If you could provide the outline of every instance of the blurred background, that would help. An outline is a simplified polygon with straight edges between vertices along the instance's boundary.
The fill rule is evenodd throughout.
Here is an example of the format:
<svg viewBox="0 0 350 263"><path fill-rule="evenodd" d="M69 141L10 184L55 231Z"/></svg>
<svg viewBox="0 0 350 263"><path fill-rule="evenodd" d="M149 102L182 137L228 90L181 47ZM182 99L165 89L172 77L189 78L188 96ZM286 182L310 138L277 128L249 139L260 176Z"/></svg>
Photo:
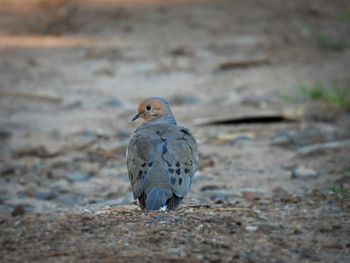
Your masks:
<svg viewBox="0 0 350 263"><path fill-rule="evenodd" d="M0 0L0 214L13 216L34 212L48 212L90 206L101 206L132 203L126 167L125 151L130 136L137 125L130 122L139 101L148 96L163 96L169 100L179 123L189 127L194 133L200 145L201 161L187 203L200 203L249 202L263 197L278 198L295 194L301 195L314 191L330 194L349 195L350 167L350 2L343 0L326 1L232 0L167 0Z"/></svg>

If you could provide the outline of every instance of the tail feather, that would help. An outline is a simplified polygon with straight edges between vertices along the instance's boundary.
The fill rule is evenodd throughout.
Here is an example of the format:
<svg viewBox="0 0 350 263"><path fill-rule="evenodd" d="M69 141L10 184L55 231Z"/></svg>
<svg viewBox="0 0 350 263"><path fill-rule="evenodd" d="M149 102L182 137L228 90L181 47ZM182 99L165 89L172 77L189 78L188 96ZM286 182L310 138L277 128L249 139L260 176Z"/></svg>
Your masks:
<svg viewBox="0 0 350 263"><path fill-rule="evenodd" d="M175 210L180 204L183 198L184 197L179 197L174 194L173 193L173 197L167 200L167 208L170 210Z"/></svg>
<svg viewBox="0 0 350 263"><path fill-rule="evenodd" d="M159 210L166 204L167 198L165 194L161 189L157 188L153 188L147 195L146 202L146 210Z"/></svg>

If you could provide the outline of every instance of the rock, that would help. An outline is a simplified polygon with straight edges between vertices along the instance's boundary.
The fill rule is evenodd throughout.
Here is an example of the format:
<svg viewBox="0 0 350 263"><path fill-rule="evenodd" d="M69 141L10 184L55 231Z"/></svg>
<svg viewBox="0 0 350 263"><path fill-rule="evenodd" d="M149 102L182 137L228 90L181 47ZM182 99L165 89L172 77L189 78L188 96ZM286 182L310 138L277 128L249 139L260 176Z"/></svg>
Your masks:
<svg viewBox="0 0 350 263"><path fill-rule="evenodd" d="M271 62L269 58L264 56L260 56L262 57L242 58L234 58L231 60L226 61L221 63L217 66L217 70L220 71L230 70L239 69L262 65L264 64L268 64Z"/></svg>
<svg viewBox="0 0 350 263"><path fill-rule="evenodd" d="M35 196L37 199L46 200L51 200L55 198L56 196L53 192L49 191L40 191L36 193Z"/></svg>
<svg viewBox="0 0 350 263"><path fill-rule="evenodd" d="M50 183L50 188L52 192L57 193L66 193L70 191L71 191L71 186L69 182L66 181L68 180L62 179L56 181L51 184Z"/></svg>
<svg viewBox="0 0 350 263"><path fill-rule="evenodd" d="M23 205L19 204L20 205L16 205L13 210L11 214L14 217L19 216L23 216L25 213L25 209Z"/></svg>
<svg viewBox="0 0 350 263"><path fill-rule="evenodd" d="M209 167L213 167L215 164L214 159L210 156L201 156L201 158L199 160L199 165L198 170L201 171L202 171Z"/></svg>
<svg viewBox="0 0 350 263"><path fill-rule="evenodd" d="M246 230L250 232L252 232L256 231L259 227L257 226L249 225L245 227Z"/></svg>
<svg viewBox="0 0 350 263"><path fill-rule="evenodd" d="M260 199L255 192L246 191L242 192L243 199L244 197L247 201L252 202Z"/></svg>
<svg viewBox="0 0 350 263"><path fill-rule="evenodd" d="M190 49L189 47L183 46L179 46L177 47L176 47L170 51L170 53L171 55L176 57L179 56L193 56L194 54L194 50Z"/></svg>
<svg viewBox="0 0 350 263"><path fill-rule="evenodd" d="M329 187L323 187L319 189L312 189L310 190L310 194L311 196L320 200L326 200L328 192L329 192Z"/></svg>
<svg viewBox="0 0 350 263"><path fill-rule="evenodd" d="M292 171L291 175L291 179L303 179L316 178L320 175L314 170L309 168L307 168L303 166L299 166L295 168Z"/></svg>
<svg viewBox="0 0 350 263"><path fill-rule="evenodd" d="M83 174L79 172L72 172L65 175L66 180L68 180L70 182L81 182L86 181L90 179L90 176Z"/></svg>
<svg viewBox="0 0 350 263"><path fill-rule="evenodd" d="M35 195L38 190L37 189L37 185L33 182L31 182L27 184L24 191L21 191L17 193L18 197L23 198L31 197L35 196Z"/></svg>
<svg viewBox="0 0 350 263"><path fill-rule="evenodd" d="M334 230L334 228L332 224L328 222L321 222L316 225L316 229L321 232L330 232Z"/></svg>
<svg viewBox="0 0 350 263"><path fill-rule="evenodd" d="M201 193L205 196L206 196L215 202L221 202L219 203L225 202L231 199L234 199L234 196L232 192L227 190L219 189L217 190L209 190L202 192Z"/></svg>
<svg viewBox="0 0 350 263"><path fill-rule="evenodd" d="M288 203L298 203L302 201L302 198L300 196L296 195L288 195L290 196L281 197L280 200L281 202Z"/></svg>
<svg viewBox="0 0 350 263"><path fill-rule="evenodd" d="M15 167L9 164L5 164L3 165L2 165L0 169L0 173L1 175L5 175L14 174L16 170L15 171Z"/></svg>
<svg viewBox="0 0 350 263"><path fill-rule="evenodd" d="M240 142L250 142L252 139L253 138L247 135L241 135L236 138L230 141L229 144L232 145L236 144Z"/></svg>
<svg viewBox="0 0 350 263"><path fill-rule="evenodd" d="M217 140L220 142L228 142L232 145L240 141L249 141L255 138L255 133L251 132L232 132L234 133L229 133L221 134L217 136Z"/></svg>
<svg viewBox="0 0 350 263"><path fill-rule="evenodd" d="M297 154L302 157L304 157L310 155L314 155L331 150L335 149L344 148L350 147L350 140L348 139L344 139L346 140L334 141L332 142L315 144L307 146L301 147L302 148L298 149Z"/></svg>
<svg viewBox="0 0 350 263"><path fill-rule="evenodd" d="M288 132L283 131L279 131L273 136L272 140L272 144L282 146L290 146L292 143L292 135Z"/></svg>
<svg viewBox="0 0 350 263"><path fill-rule="evenodd" d="M286 198L291 195L290 194L287 190L281 187L276 187L272 189L272 191L273 199L276 200L283 198Z"/></svg>
<svg viewBox="0 0 350 263"><path fill-rule="evenodd" d="M93 175L98 173L99 169L99 164L97 163L86 162L84 161L85 162L80 162L79 165L79 170L83 171L83 172L88 174L89 175Z"/></svg>

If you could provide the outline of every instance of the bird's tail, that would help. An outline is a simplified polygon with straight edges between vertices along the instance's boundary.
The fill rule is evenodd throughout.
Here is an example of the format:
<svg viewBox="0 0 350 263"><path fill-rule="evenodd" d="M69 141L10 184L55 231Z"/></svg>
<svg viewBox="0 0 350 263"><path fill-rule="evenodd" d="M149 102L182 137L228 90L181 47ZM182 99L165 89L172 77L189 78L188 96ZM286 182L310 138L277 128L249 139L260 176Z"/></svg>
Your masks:
<svg viewBox="0 0 350 263"><path fill-rule="evenodd" d="M166 195L165 194L161 189L157 188L153 188L147 195L146 202L146 210L159 210L165 206L167 199Z"/></svg>

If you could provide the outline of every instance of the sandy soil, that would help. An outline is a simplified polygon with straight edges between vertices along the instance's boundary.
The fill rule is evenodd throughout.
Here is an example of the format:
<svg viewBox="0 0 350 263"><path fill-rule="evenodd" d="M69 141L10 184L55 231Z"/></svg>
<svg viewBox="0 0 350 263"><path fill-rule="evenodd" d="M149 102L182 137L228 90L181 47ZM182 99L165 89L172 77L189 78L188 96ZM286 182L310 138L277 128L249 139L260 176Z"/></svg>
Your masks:
<svg viewBox="0 0 350 263"><path fill-rule="evenodd" d="M256 1L144 1L138 0L40 1L0 0L0 257L2 262L78 262L138 262L142 259L148 262L350 262L350 201L349 197L350 171L350 119L348 111L320 111L319 105L281 100L282 95L294 95L298 86L319 83L349 85L350 51L350 4L346 1ZM136 125L130 122L139 100L154 95L169 98L178 121L192 130L200 145L201 162L190 193L178 211L146 214L138 209L131 197L125 161L125 150L129 137ZM215 120L268 116L289 117L269 123L258 122L222 125L198 125ZM320 35L327 35L339 47L319 41Z"/></svg>

